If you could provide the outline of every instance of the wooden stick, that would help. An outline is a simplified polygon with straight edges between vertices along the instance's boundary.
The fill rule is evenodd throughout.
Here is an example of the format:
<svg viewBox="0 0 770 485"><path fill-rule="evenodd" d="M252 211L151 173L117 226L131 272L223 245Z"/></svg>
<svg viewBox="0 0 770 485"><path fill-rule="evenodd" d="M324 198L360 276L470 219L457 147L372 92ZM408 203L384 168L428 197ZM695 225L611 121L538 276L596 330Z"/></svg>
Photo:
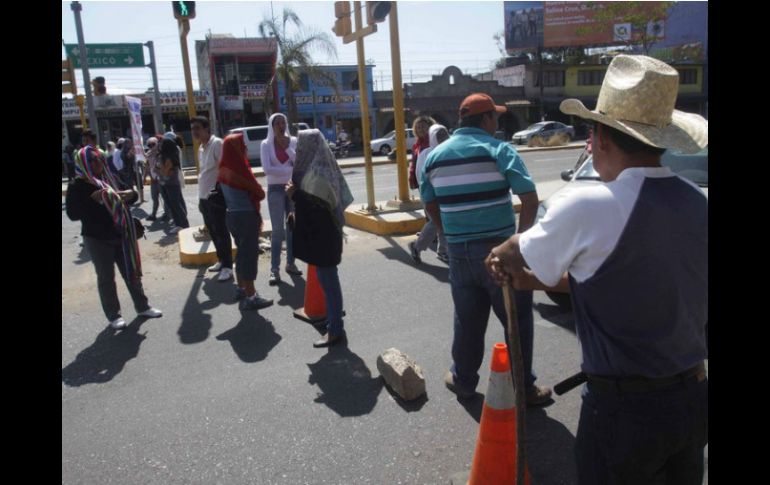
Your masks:
<svg viewBox="0 0 770 485"><path fill-rule="evenodd" d="M507 317L508 348L511 356L511 371L513 379L515 392L516 424L516 485L524 485L525 455L524 433L526 402L526 391L524 381L524 367L517 316L517 312L513 290L510 284L507 280L502 288Z"/></svg>

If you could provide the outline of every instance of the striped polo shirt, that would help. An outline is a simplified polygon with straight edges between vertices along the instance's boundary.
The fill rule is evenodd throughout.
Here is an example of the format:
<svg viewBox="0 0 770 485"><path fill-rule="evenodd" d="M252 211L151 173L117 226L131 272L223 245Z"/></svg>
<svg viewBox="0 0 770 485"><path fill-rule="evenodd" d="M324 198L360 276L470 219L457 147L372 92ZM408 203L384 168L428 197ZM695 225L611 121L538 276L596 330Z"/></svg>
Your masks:
<svg viewBox="0 0 770 485"><path fill-rule="evenodd" d="M523 194L535 191L535 186L520 156L509 143L496 139L483 130L476 128L462 128L455 131L449 139L432 150L421 170L423 182L420 187L421 197L424 203L435 201L439 204L443 228L448 242L455 243L498 237L509 237L516 232L515 217L511 194Z"/></svg>

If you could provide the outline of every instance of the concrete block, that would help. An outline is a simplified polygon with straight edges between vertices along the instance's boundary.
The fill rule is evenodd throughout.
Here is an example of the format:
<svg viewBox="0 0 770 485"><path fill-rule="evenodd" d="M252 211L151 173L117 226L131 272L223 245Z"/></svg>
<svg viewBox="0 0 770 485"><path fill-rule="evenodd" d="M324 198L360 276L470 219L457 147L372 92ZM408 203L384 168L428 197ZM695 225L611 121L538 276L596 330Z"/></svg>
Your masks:
<svg viewBox="0 0 770 485"><path fill-rule="evenodd" d="M425 380L421 368L411 359L407 355L395 348L391 348L384 351L377 359L377 367L386 384L397 394L406 401L410 401L416 399L425 394L426 390Z"/></svg>

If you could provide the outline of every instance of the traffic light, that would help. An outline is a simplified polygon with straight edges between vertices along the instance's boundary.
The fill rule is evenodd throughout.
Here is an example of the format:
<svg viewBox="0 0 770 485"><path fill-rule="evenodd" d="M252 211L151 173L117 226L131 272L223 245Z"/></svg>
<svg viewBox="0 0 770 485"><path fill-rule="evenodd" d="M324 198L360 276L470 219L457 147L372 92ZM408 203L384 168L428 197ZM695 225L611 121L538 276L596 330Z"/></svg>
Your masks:
<svg viewBox="0 0 770 485"><path fill-rule="evenodd" d="M75 74L73 65L70 59L62 60L62 93L71 93L77 96L77 90Z"/></svg>
<svg viewBox="0 0 770 485"><path fill-rule="evenodd" d="M332 30L336 36L343 37L352 33L351 14L351 7L349 1L337 1L335 4L335 16L337 19Z"/></svg>
<svg viewBox="0 0 770 485"><path fill-rule="evenodd" d="M384 22L387 16L390 11L392 2L388 1L366 1L367 20L367 24L371 25L375 23Z"/></svg>
<svg viewBox="0 0 770 485"><path fill-rule="evenodd" d="M173 1L172 4L173 6L174 16L176 19L183 20L191 19L195 18L196 14L195 6L196 2L192 1Z"/></svg>
<svg viewBox="0 0 770 485"><path fill-rule="evenodd" d="M92 80L93 91L95 96L101 96L106 95L105 77L100 76L96 77Z"/></svg>

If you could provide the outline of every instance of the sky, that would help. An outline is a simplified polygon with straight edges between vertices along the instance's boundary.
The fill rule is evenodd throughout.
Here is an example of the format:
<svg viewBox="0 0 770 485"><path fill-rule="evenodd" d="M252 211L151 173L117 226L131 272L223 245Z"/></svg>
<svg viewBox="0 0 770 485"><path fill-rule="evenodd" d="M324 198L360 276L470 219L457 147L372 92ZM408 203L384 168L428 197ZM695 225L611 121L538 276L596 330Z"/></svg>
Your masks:
<svg viewBox="0 0 770 485"><path fill-rule="evenodd" d="M503 30L503 1L408 1L400 0L398 4L398 13L403 83L427 81L452 64L467 74L487 72L501 55L493 38L494 34ZM81 1L81 14L85 43L144 43L153 39L158 65L159 88L163 91L185 91L180 42L170 0L157 1ZM346 45L330 31L335 19L333 1L284 2L252 1L197 1L196 18L192 19L188 42L194 89L198 89L197 67L194 44L196 40L202 40L209 31L214 34L228 33L238 37L259 37L258 24L273 11L278 18L284 7L289 7L299 16L305 26L329 33L337 49L337 58L330 58L319 52L313 54L314 62L321 64L356 64L356 42ZM387 21L377 24L379 31L365 38L365 57L375 64L373 74L376 90L391 90L392 80L389 25ZM150 68L130 69L90 69L91 78L104 75L108 94L127 94L144 92L153 85ZM77 44L75 20L70 1L62 2L62 39L65 44ZM76 69L79 92L84 95L81 70ZM145 63L149 63L149 53L145 47ZM62 60L66 53L62 45Z"/></svg>

